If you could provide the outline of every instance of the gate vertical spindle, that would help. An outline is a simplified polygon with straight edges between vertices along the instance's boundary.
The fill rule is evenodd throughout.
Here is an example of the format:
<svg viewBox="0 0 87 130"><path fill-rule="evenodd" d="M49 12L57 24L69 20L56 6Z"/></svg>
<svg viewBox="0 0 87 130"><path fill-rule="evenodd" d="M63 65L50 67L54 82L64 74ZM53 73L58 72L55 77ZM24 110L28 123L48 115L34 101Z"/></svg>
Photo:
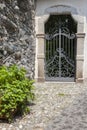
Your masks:
<svg viewBox="0 0 87 130"><path fill-rule="evenodd" d="M61 76L61 28L59 28L59 79Z"/></svg>

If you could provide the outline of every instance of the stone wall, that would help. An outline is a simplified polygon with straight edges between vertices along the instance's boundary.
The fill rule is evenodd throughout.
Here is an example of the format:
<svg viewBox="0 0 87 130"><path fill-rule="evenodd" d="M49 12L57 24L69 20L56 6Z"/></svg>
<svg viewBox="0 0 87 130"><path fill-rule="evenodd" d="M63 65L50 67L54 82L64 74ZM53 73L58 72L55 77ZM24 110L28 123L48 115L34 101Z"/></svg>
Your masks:
<svg viewBox="0 0 87 130"><path fill-rule="evenodd" d="M35 34L34 27L35 29L34 20L35 16L34 5L34 1L32 0L0 0L0 65L4 64L8 66L12 64L16 64L19 66L24 66L26 69L28 73L27 73L30 78L34 78L35 64Z"/></svg>

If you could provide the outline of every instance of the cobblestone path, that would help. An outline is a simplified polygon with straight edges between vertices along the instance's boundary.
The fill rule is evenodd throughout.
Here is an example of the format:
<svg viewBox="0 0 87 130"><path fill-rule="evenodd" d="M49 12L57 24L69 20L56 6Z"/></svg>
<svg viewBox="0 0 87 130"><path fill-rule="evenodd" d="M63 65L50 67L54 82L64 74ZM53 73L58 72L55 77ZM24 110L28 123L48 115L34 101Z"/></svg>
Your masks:
<svg viewBox="0 0 87 130"><path fill-rule="evenodd" d="M45 129L46 130L87 130L87 91L85 91L85 92L81 94L78 98L78 99L75 100L74 103L64 110L62 112L58 117L54 118L54 121L53 119Z"/></svg>
<svg viewBox="0 0 87 130"><path fill-rule="evenodd" d="M7 123L4 122L0 120L0 130L87 130L87 83L77 83L79 84L73 83L41 83L39 84L35 84L35 96L36 98L32 105L30 107L31 111L30 114L27 115L22 117L17 117L11 124Z"/></svg>

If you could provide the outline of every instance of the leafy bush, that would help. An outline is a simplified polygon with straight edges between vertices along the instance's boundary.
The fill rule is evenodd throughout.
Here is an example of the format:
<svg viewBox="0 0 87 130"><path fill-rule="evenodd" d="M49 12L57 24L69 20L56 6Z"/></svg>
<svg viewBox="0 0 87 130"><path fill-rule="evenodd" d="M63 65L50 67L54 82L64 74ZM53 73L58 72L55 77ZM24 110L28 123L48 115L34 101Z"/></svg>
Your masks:
<svg viewBox="0 0 87 130"><path fill-rule="evenodd" d="M0 116L1 118L5 118L9 120L9 121L14 117L15 113L19 111L20 112L23 114L29 112L29 107L27 107L27 103L32 101L32 99L33 101L35 96L34 93L31 91L34 89L33 82L34 81L30 80L25 76L26 72L24 68L20 68L20 69L15 65L9 67L3 66L1 66L0 69Z"/></svg>

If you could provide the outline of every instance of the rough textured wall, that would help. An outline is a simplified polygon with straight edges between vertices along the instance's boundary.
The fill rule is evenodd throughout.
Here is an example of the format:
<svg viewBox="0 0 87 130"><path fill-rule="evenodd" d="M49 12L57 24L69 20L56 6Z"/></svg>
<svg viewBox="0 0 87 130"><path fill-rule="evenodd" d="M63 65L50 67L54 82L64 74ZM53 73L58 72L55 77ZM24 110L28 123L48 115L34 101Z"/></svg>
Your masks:
<svg viewBox="0 0 87 130"><path fill-rule="evenodd" d="M0 0L0 65L5 64L8 66L12 64L17 64L20 66L24 66L27 70L28 74L30 78L34 78L35 64L35 39L34 22L35 15L34 6L34 1L32 0Z"/></svg>

